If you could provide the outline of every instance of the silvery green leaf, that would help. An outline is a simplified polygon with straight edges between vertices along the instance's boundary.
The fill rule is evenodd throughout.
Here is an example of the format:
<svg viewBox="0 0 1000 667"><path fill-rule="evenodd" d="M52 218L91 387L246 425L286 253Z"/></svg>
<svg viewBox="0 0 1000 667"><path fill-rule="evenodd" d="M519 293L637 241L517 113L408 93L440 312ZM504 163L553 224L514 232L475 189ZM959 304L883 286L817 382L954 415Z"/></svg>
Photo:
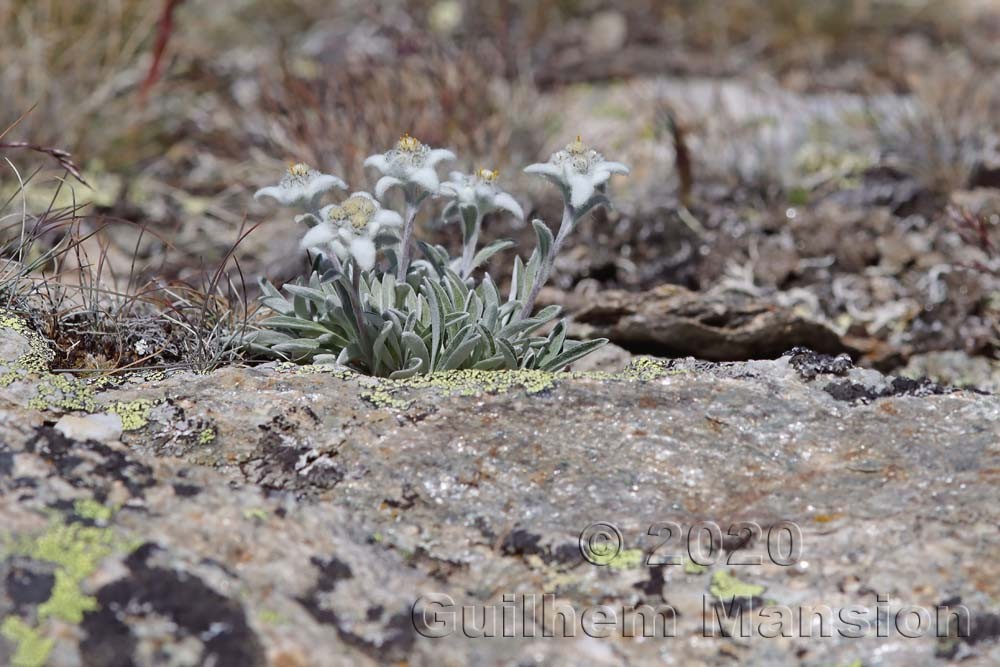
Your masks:
<svg viewBox="0 0 1000 667"><path fill-rule="evenodd" d="M546 341L545 350L540 362L543 368L547 362L555 358L562 352L567 333L567 329L565 319L556 324Z"/></svg>
<svg viewBox="0 0 1000 667"><path fill-rule="evenodd" d="M419 359L422 362L420 367L423 372L428 372L432 368L431 361L431 356L426 344L422 338L414 333L408 331L403 333L402 338L403 345L411 355Z"/></svg>
<svg viewBox="0 0 1000 667"><path fill-rule="evenodd" d="M444 316L444 325L446 330L452 330L457 331L459 326L462 326L469 318L469 313L464 311L453 311Z"/></svg>
<svg viewBox="0 0 1000 667"><path fill-rule="evenodd" d="M523 284L523 280L524 266L520 256L515 256L511 279L508 301L514 301L518 299L522 296L521 292L521 288Z"/></svg>
<svg viewBox="0 0 1000 667"><path fill-rule="evenodd" d="M313 332L319 334L324 334L328 332L327 327L313 321L300 318L277 315L269 318L263 322L264 325L273 328L292 329L292 330Z"/></svg>
<svg viewBox="0 0 1000 667"><path fill-rule="evenodd" d="M554 358L544 363L541 369L554 372L561 370L567 366L608 343L608 340L603 338L582 342L576 342L571 348L567 342L567 348L560 354Z"/></svg>
<svg viewBox="0 0 1000 667"><path fill-rule="evenodd" d="M443 248L418 240L417 244L423 254L438 275L442 275L448 264L449 260L448 254Z"/></svg>
<svg viewBox="0 0 1000 667"><path fill-rule="evenodd" d="M418 320L418 312L415 310L410 310L405 316L405 321L402 328L404 332L411 332L413 331Z"/></svg>
<svg viewBox="0 0 1000 667"><path fill-rule="evenodd" d="M538 249L541 257L547 257L554 241L553 235L547 226L540 219L533 219L532 224L538 240Z"/></svg>
<svg viewBox="0 0 1000 667"><path fill-rule="evenodd" d="M256 345L268 347L293 340L293 337L287 334L276 331L264 329L259 331L254 332L248 335L247 342L252 343Z"/></svg>
<svg viewBox="0 0 1000 667"><path fill-rule="evenodd" d="M558 316L562 310L560 306L556 305L548 305L533 316L533 319L539 320L543 323L546 323Z"/></svg>
<svg viewBox="0 0 1000 667"><path fill-rule="evenodd" d="M396 303L396 285L395 276L388 272L383 275L381 285L382 291L380 308L384 310L395 307Z"/></svg>
<svg viewBox="0 0 1000 667"><path fill-rule="evenodd" d="M466 301L464 309L469 313L471 318L475 321L481 320L484 312L484 302L475 291L469 291L466 297Z"/></svg>
<svg viewBox="0 0 1000 667"><path fill-rule="evenodd" d="M300 285L289 284L285 286L285 290L290 294L297 297L301 297L320 306L324 306L326 296L323 292L317 289Z"/></svg>
<svg viewBox="0 0 1000 667"><path fill-rule="evenodd" d="M500 354L478 361L473 365L473 369L478 370L497 370L502 368L506 365L506 360L504 354Z"/></svg>
<svg viewBox="0 0 1000 667"><path fill-rule="evenodd" d="M418 357L410 360L409 364L405 368L394 371L388 375L390 379L404 379L412 377L420 373L423 367L422 361Z"/></svg>
<svg viewBox="0 0 1000 667"><path fill-rule="evenodd" d="M515 314L519 312L522 305L519 300L512 301L502 304L499 310L498 319L498 323L509 324Z"/></svg>
<svg viewBox="0 0 1000 667"><path fill-rule="evenodd" d="M529 333L533 330L539 328L543 323L531 318L520 320L512 322L503 327L495 336L499 339L513 340L522 334Z"/></svg>
<svg viewBox="0 0 1000 667"><path fill-rule="evenodd" d="M463 224L463 239L469 239L475 234L477 221L478 221L478 210L473 206L464 206L460 208Z"/></svg>
<svg viewBox="0 0 1000 667"><path fill-rule="evenodd" d="M441 366L441 370L453 370L459 368L465 361L481 340L479 335L473 334L474 326L470 325L456 338L456 343L450 346L446 352Z"/></svg>
<svg viewBox="0 0 1000 667"><path fill-rule="evenodd" d="M276 288L266 279L263 278L259 280L259 285L264 296L268 297L281 298L280 291Z"/></svg>
<svg viewBox="0 0 1000 667"><path fill-rule="evenodd" d="M505 359L505 368L508 370L514 370L518 368L517 353L508 341L498 338L496 340L497 348Z"/></svg>
<svg viewBox="0 0 1000 667"><path fill-rule="evenodd" d="M445 330L441 307L437 294L433 288L428 287L426 292L431 318L431 327L432 337L430 353L430 361L429 370L432 371L436 368L437 354ZM425 285L431 284L425 280Z"/></svg>
<svg viewBox="0 0 1000 667"><path fill-rule="evenodd" d="M245 347L247 350L255 355L259 355L267 358L274 359L287 360L285 356L275 352L271 346L267 345L261 345L251 342L246 342Z"/></svg>
<svg viewBox="0 0 1000 667"><path fill-rule="evenodd" d="M373 361L373 374L378 375L382 366L389 367L394 367L393 360L386 344L386 340L392 332L393 326L391 322L385 322L373 345L372 357Z"/></svg>
<svg viewBox="0 0 1000 667"><path fill-rule="evenodd" d="M328 354L318 354L313 357L312 363L319 365L333 365L338 364L338 355Z"/></svg>
<svg viewBox="0 0 1000 667"><path fill-rule="evenodd" d="M536 248L532 253L524 273L524 279L523 294L529 294L533 288L535 283L539 276L538 275L543 259L543 257Z"/></svg>
<svg viewBox="0 0 1000 667"><path fill-rule="evenodd" d="M350 339L335 332L330 331L316 338L319 345L325 349L341 349L350 343Z"/></svg>
<svg viewBox="0 0 1000 667"><path fill-rule="evenodd" d="M422 293L416 297L417 301L416 310L418 314L418 319L421 326L426 328L430 328L433 322L428 300Z"/></svg>
<svg viewBox="0 0 1000 667"><path fill-rule="evenodd" d="M302 319L311 320L312 316L309 309L308 302L305 298L299 295L295 295L293 299L293 305L295 314ZM286 288L290 286L286 286Z"/></svg>
<svg viewBox="0 0 1000 667"><path fill-rule="evenodd" d="M309 358L319 347L318 343L313 339L296 339L294 340L282 343L272 346L273 350L288 356L290 358L294 359Z"/></svg>
<svg viewBox="0 0 1000 667"><path fill-rule="evenodd" d="M501 239L486 245L475 254L472 263L472 268L476 268L483 264L496 254L514 246L515 244L512 240Z"/></svg>
<svg viewBox="0 0 1000 667"><path fill-rule="evenodd" d="M484 326L491 330L496 327L498 320L499 310L496 302L490 302L485 305L481 316L481 320Z"/></svg>
<svg viewBox="0 0 1000 667"><path fill-rule="evenodd" d="M437 297L442 307L442 312L449 312L454 310L456 306L448 290L447 291L440 281L429 281L428 284Z"/></svg>
<svg viewBox="0 0 1000 667"><path fill-rule="evenodd" d="M265 297L261 298L261 303L268 308L283 315L290 315L294 313L294 309L293 304L286 299L280 296L278 297Z"/></svg>

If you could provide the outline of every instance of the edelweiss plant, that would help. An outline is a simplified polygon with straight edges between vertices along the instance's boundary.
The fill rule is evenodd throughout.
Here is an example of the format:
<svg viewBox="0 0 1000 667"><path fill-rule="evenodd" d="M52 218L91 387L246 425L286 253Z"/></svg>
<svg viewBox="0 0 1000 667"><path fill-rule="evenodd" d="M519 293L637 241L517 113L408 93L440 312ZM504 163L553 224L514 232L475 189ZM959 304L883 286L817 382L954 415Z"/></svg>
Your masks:
<svg viewBox="0 0 1000 667"><path fill-rule="evenodd" d="M390 151L369 157L364 163L382 172L372 194L357 191L339 203L322 206L322 197L335 188L347 190L343 180L299 164L292 166L277 186L263 188L255 194L303 211L295 219L309 228L300 244L316 256L310 277L284 286L284 294L264 279L262 303L275 313L250 340L251 350L298 362L337 363L367 374L397 378L454 369L525 369L560 370L608 342L604 339L583 342L566 339L566 320L558 321L544 336L538 332L558 316L559 308L551 305L534 314L534 304L568 235L585 215L599 205L609 205L606 188L611 175L629 173L622 163L606 161L601 154L577 140L551 156L548 162L529 166L525 171L544 175L560 187L565 201L562 221L555 237L541 220L532 220L538 243L527 262L515 257L510 288L505 299L488 273L477 283L472 274L483 262L514 244L502 239L479 250L478 241L484 216L498 212L524 219L523 209L513 197L499 188L497 171L482 168L473 174L452 172L448 181L441 183L435 168L442 161L456 159L452 151L430 148L407 134ZM459 219L463 229L463 251L454 259L444 248L417 241L424 258L412 262L416 215L430 196L448 200L442 211L443 220ZM388 191L396 186L403 190L404 209L402 215L381 205Z"/></svg>

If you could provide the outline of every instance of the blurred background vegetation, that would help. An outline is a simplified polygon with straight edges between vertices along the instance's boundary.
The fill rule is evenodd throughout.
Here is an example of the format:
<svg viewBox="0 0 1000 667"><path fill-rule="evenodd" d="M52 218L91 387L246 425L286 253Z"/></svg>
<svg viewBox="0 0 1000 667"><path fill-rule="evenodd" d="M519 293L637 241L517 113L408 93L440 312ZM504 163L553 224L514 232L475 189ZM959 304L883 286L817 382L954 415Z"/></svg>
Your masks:
<svg viewBox="0 0 1000 667"><path fill-rule="evenodd" d="M949 349L988 359L996 356L1000 300L995 240L999 209L1000 4L986 0L696 0L653 1L402 0L377 3L345 0L6 0L0 4L0 133L0 207L0 226L20 278L37 270L73 285L93 285L94 299L74 308L87 314L72 332L111 329L110 343L67 358L71 366L113 366L146 362L120 324L166 309L175 328L154 360L169 364L203 353L207 367L219 359L207 341L184 342L187 330L211 330L250 316L242 302L262 274L280 284L305 268L295 225L249 197L256 188L274 181L287 162L302 161L344 177L356 190L371 185L360 163L366 155L386 149L403 131L459 153L459 168L499 167L504 184L537 216L556 217L556 195L519 171L579 134L610 157L634 165L633 177L617 183L619 209L589 221L559 268L556 285L567 293L674 283L696 290L736 290L810 312L855 339L866 361L885 368L903 366L918 354ZM486 230L489 237L531 238L531 231L498 219ZM69 151L86 185L68 174L52 153L15 144ZM48 326L56 339L80 313L63 307ZM426 232L442 243L457 243L458 230L426 225ZM78 257L53 266L58 245L73 247ZM34 231L31 254L22 249L26 220ZM499 258L491 271L503 276L508 259Z"/></svg>

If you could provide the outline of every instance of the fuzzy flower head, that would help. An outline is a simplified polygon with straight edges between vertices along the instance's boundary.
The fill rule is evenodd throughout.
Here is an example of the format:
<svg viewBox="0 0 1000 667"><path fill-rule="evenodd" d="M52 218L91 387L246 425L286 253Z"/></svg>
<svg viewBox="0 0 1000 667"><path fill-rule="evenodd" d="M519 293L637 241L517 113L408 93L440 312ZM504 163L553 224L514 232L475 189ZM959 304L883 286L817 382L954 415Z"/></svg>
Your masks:
<svg viewBox="0 0 1000 667"><path fill-rule="evenodd" d="M402 225L402 218L393 211L382 209L377 200L366 192L356 192L339 204L329 205L320 210L320 222L310 229L302 240L301 244L303 248L322 253L332 252L343 260L352 255L364 271L374 267L376 254L375 240L384 228Z"/></svg>
<svg viewBox="0 0 1000 667"><path fill-rule="evenodd" d="M334 188L346 189L347 185L343 180L335 176L321 173L302 163L297 163L289 167L277 186L270 186L262 188L255 193L255 199L260 199L264 197L271 197L283 205L301 208L310 211L315 210L324 194Z"/></svg>
<svg viewBox="0 0 1000 667"><path fill-rule="evenodd" d="M473 208L481 215L500 209L508 211L521 219L525 218L522 208L511 195L500 190L496 183L499 176L499 171L481 168L474 174L463 174L455 171L450 174L450 180L442 183L440 187L441 193L453 200L451 204L461 209Z"/></svg>
<svg viewBox="0 0 1000 667"><path fill-rule="evenodd" d="M552 154L548 162L533 164L525 168L525 172L544 176L562 188L573 208L577 209L586 208L588 203L597 195L602 192L612 174L629 174L629 168L621 163L606 160L602 154L583 143L579 137L563 149Z"/></svg>
<svg viewBox="0 0 1000 667"><path fill-rule="evenodd" d="M451 160L456 158L451 151L444 149L433 149L423 144L415 138L406 133L397 143L395 147L383 154L372 155L365 160L365 166L375 166L383 175L376 185L375 192L376 196L381 199L389 188L396 186L406 186L415 185L429 192L437 192L439 185L439 179L435 169L437 164L444 160Z"/></svg>

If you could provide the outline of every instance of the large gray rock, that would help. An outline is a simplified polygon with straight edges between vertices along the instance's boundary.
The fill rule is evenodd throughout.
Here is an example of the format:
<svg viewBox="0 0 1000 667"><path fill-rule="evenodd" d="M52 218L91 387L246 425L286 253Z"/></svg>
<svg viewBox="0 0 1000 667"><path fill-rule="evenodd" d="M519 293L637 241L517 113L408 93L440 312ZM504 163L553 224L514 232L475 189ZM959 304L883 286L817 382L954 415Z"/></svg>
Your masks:
<svg viewBox="0 0 1000 667"><path fill-rule="evenodd" d="M102 665L453 665L480 664L854 665L998 664L999 536L1000 400L853 368L848 360L798 352L775 361L724 364L639 359L621 374L456 373L404 382L379 381L333 370L276 366L129 378L112 387L33 373L0 387L0 546L0 664ZM61 414L117 413L125 430L119 441L74 440L52 426ZM907 626L945 605L971 616L967 637L903 636ZM642 604L668 618L669 637L622 637L621 620ZM480 638L471 610L462 623L462 605L492 609L516 638ZM560 606L575 637L549 638L540 624L531 638L521 619L535 601L536 622L563 635L550 606ZM781 605L794 615L786 637L767 638ZM821 628L805 607L832 614L829 638L801 638ZM872 623L864 638L853 638L844 618Z"/></svg>

